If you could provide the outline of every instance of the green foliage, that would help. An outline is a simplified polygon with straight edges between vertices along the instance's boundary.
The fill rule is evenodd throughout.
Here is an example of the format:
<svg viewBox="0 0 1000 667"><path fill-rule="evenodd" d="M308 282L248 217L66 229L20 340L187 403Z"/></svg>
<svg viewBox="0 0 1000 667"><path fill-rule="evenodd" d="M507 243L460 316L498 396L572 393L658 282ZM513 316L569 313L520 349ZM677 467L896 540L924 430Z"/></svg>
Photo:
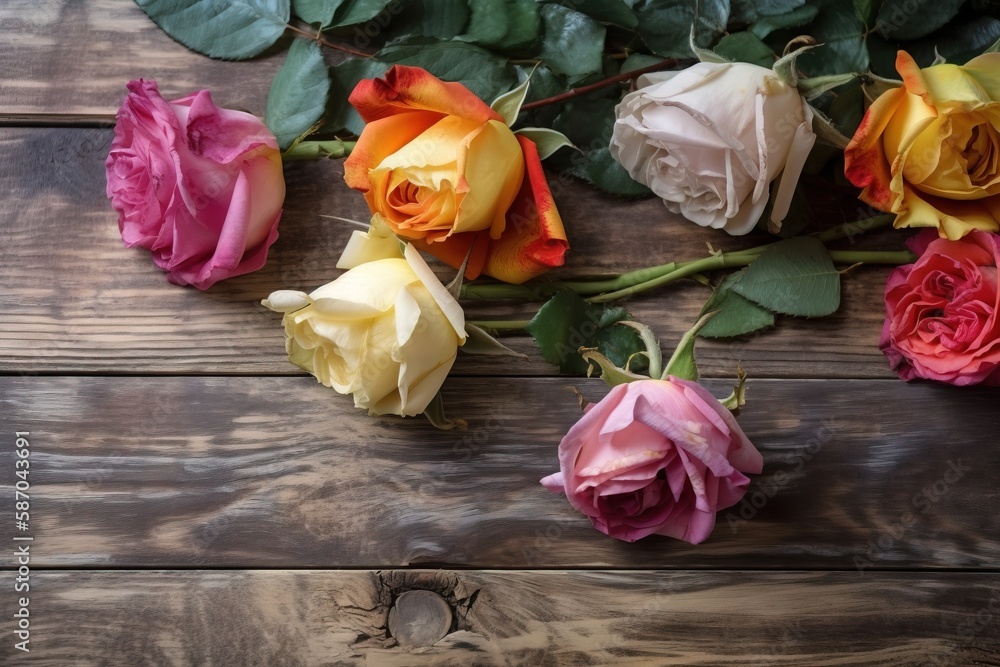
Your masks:
<svg viewBox="0 0 1000 667"><path fill-rule="evenodd" d="M699 332L702 337L719 338L738 336L753 332L774 325L774 313L756 304L732 290L732 286L743 278L744 270L727 275L715 289L703 308L700 317L712 311L719 311Z"/></svg>
<svg viewBox="0 0 1000 667"><path fill-rule="evenodd" d="M245 59L257 55L275 43L283 35L290 16L289 0L136 0L138 6L172 38L191 49L214 58L233 60Z"/></svg>
<svg viewBox="0 0 1000 667"><path fill-rule="evenodd" d="M639 25L639 33L646 44L653 52L664 57L691 58L693 55L689 47L689 40L692 23L695 27L696 42L699 46L708 47L712 45L727 27L730 7L728 0L641 0L633 6Z"/></svg>
<svg viewBox="0 0 1000 667"><path fill-rule="evenodd" d="M646 349L637 331L626 326L614 326L618 322L632 319L624 308L616 307L605 308L589 304L573 291L561 290L543 305L525 329L535 340L544 359L549 362L558 365L562 373L581 375L587 374L588 364L579 353L579 348L594 348L617 366L624 367L629 359L633 355ZM636 363L643 356L638 356L633 361L631 371L640 371L645 362Z"/></svg>
<svg viewBox="0 0 1000 667"><path fill-rule="evenodd" d="M901 40L910 40L923 37L944 26L955 17L965 0L882 0L878 12L874 28L883 38Z"/></svg>
<svg viewBox="0 0 1000 667"><path fill-rule="evenodd" d="M292 0L292 9L296 15L308 23L315 24L325 27L332 24L334 15L344 0Z"/></svg>
<svg viewBox="0 0 1000 667"><path fill-rule="evenodd" d="M280 148L284 150L297 138L310 129L323 114L330 88L330 77L317 41L296 39L287 53L285 61L273 80L267 99L265 122L277 139Z"/></svg>
<svg viewBox="0 0 1000 667"><path fill-rule="evenodd" d="M872 70L875 74L889 78L898 78L895 68L895 60L897 51L904 48L922 68L930 66L936 55L935 51L951 63L962 64L985 51L1000 38L1000 19L986 16L980 16L968 19L962 18L923 38L907 42L883 39L877 32L869 36L867 44L871 54Z"/></svg>
<svg viewBox="0 0 1000 667"><path fill-rule="evenodd" d="M724 36L713 49L716 53L732 61L750 63L769 68L774 64L776 57L772 49L753 33L745 31L731 34Z"/></svg>
<svg viewBox="0 0 1000 667"><path fill-rule="evenodd" d="M799 57L796 64L799 70L808 77L867 71L869 58L865 44L866 26L858 18L852 5L841 0L816 0L810 3L819 10L815 18L808 25L785 28L770 33L766 41L777 53L781 53L790 40L801 35L810 35L820 46Z"/></svg>
<svg viewBox="0 0 1000 667"><path fill-rule="evenodd" d="M542 6L541 13L544 28L539 56L553 71L567 76L572 84L591 74L601 71L605 36L605 28L597 22L583 14L559 5L547 4Z"/></svg>
<svg viewBox="0 0 1000 667"><path fill-rule="evenodd" d="M348 26L368 21L374 18L382 12L391 0L348 0L339 7L334 20L334 26Z"/></svg>
<svg viewBox="0 0 1000 667"><path fill-rule="evenodd" d="M770 247L743 272L741 278L730 286L731 290L763 307L778 313L808 317L819 317L828 315L836 311L840 302L840 277L823 243L816 238L807 236L787 239L776 243Z"/></svg>
<svg viewBox="0 0 1000 667"><path fill-rule="evenodd" d="M634 0L628 2L621 0L567 0L562 3L600 22L609 24L632 30L638 26L638 21L631 9Z"/></svg>
<svg viewBox="0 0 1000 667"><path fill-rule="evenodd" d="M469 0L471 19L467 29L460 39L501 50L513 50L529 46L538 39L542 28L542 23L538 5L532 0Z"/></svg>
<svg viewBox="0 0 1000 667"><path fill-rule="evenodd" d="M573 145L564 134L547 128L523 128L516 131L516 134L526 137L535 143L539 155L539 159L545 160L561 148L566 147L573 147Z"/></svg>
<svg viewBox="0 0 1000 667"><path fill-rule="evenodd" d="M348 100L350 94L362 79L381 77L390 66L379 60L373 59L348 59L335 66L331 70L332 79L330 93L330 102L326 114L326 129L336 131L344 128L355 135L360 135L365 123Z"/></svg>
<svg viewBox="0 0 1000 667"><path fill-rule="evenodd" d="M818 15L819 9L814 5L804 5L785 13L773 16L762 16L750 26L750 31L762 40L776 30L801 26L808 24Z"/></svg>
<svg viewBox="0 0 1000 667"><path fill-rule="evenodd" d="M787 14L799 8L805 4L805 0L732 0L731 17L731 22L752 24L766 17L779 16Z"/></svg>

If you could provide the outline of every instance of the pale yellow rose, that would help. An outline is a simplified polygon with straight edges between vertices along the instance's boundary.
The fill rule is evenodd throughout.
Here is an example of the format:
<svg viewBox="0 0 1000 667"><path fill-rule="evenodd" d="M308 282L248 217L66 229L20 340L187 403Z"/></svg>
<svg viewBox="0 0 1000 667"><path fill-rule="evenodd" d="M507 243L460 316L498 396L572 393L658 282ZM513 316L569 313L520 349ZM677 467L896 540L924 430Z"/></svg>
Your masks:
<svg viewBox="0 0 1000 667"><path fill-rule="evenodd" d="M964 65L942 64L920 69L909 54L899 50L895 64L904 85L881 94L872 105L845 151L845 174L855 185L863 188L861 199L875 208L897 214L896 227L937 227L940 236L955 240L976 229L992 232L1000 231L1000 59L1000 53L983 54Z"/></svg>
<svg viewBox="0 0 1000 667"><path fill-rule="evenodd" d="M288 290L275 291L262 304L284 315L287 351L292 362L314 375L319 382L343 394L353 394L356 407L367 408L371 414L393 414L412 416L422 413L437 393L453 364L459 347L467 340L462 309L412 246L407 246L404 258L380 259L359 265L309 294Z"/></svg>

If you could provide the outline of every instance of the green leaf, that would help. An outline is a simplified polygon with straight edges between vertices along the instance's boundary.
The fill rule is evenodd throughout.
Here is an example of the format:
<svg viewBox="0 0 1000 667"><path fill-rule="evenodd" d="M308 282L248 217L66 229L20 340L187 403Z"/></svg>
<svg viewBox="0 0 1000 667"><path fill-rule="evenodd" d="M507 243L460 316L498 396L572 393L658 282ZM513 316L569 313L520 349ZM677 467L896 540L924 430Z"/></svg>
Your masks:
<svg viewBox="0 0 1000 667"><path fill-rule="evenodd" d="M638 26L638 21L630 6L634 3L621 0L571 0L562 2L569 5L576 10L600 22L614 25L633 30Z"/></svg>
<svg viewBox="0 0 1000 667"><path fill-rule="evenodd" d="M632 6L639 23L639 34L653 52L664 57L691 58L693 55L689 47L689 37L692 25L694 24L698 46L708 47L716 41L726 28L730 11L729 0L642 0Z"/></svg>
<svg viewBox="0 0 1000 667"><path fill-rule="evenodd" d="M807 77L867 71L869 59L865 43L866 27L858 19L851 4L838 0L820 0L812 3L819 8L819 13L811 23L803 27L778 30L769 35L767 41L779 54L790 40L802 34L807 34L815 38L817 43L822 45L798 58L796 65Z"/></svg>
<svg viewBox="0 0 1000 667"><path fill-rule="evenodd" d="M330 87L330 76L317 42L303 39L295 39L288 52L284 63L273 79L267 99L265 123L278 140L279 147L283 150L292 144L294 140L311 128L324 112Z"/></svg>
<svg viewBox="0 0 1000 667"><path fill-rule="evenodd" d="M622 64L620 71L622 74L636 70L641 69L655 65L663 61L663 58L641 53L631 53L628 57Z"/></svg>
<svg viewBox="0 0 1000 667"><path fill-rule="evenodd" d="M853 0L853 5L855 14L860 22L866 25L872 25L874 17L875 2L872 0Z"/></svg>
<svg viewBox="0 0 1000 667"><path fill-rule="evenodd" d="M823 243L814 237L797 237L777 242L769 248L746 269L741 278L730 287L733 291L767 309L784 314L808 317L819 317L828 315L836 311L840 302L840 277Z"/></svg>
<svg viewBox="0 0 1000 667"><path fill-rule="evenodd" d="M742 279L744 270L729 275L717 286L699 314L700 317L710 312L717 311L717 315L704 326L699 333L700 336L710 338L725 338L747 334L774 325L774 313L748 300L732 290L732 286Z"/></svg>
<svg viewBox="0 0 1000 667"><path fill-rule="evenodd" d="M567 75L571 84L591 74L601 71L603 66L602 56L606 31L602 25L585 15L560 5L546 4L541 7L541 15L544 26L541 47L538 55L553 71Z"/></svg>
<svg viewBox="0 0 1000 667"><path fill-rule="evenodd" d="M507 32L504 38L491 46L502 51L516 50L529 47L540 38L542 30L542 23L538 4L532 0L505 0Z"/></svg>
<svg viewBox="0 0 1000 667"><path fill-rule="evenodd" d="M935 56L935 51L946 58L949 63L962 64L980 54L1000 38L1000 19L983 16L967 21L954 21L944 28L922 39L906 42L886 41L876 34L869 35L868 47L871 54L872 70L875 74L892 79L899 79L895 66L896 53L900 49L905 49L921 67L929 67Z"/></svg>
<svg viewBox="0 0 1000 667"><path fill-rule="evenodd" d="M785 15L805 4L805 0L731 0L732 9L730 20L737 23L753 23L764 17Z"/></svg>
<svg viewBox="0 0 1000 667"><path fill-rule="evenodd" d="M964 0L883 0L879 8L876 23L874 28L884 39L909 40L923 37L948 24L957 14Z"/></svg>
<svg viewBox="0 0 1000 667"><path fill-rule="evenodd" d="M501 95L494 100L490 106L495 111L503 117L507 126L511 127L516 121L529 88L530 78L526 78L523 82L513 89L508 92Z"/></svg>
<svg viewBox="0 0 1000 667"><path fill-rule="evenodd" d="M801 94L808 100L812 100L829 91L849 83L854 82L858 79L855 74L838 74L807 78L798 80L796 86Z"/></svg>
<svg viewBox="0 0 1000 667"><path fill-rule="evenodd" d="M317 24L322 27L326 27L332 23L334 14L344 0L292 0L292 8L295 14L303 20L311 24Z"/></svg>
<svg viewBox="0 0 1000 667"><path fill-rule="evenodd" d="M259 54L276 42L284 33L290 17L290 0L136 0L139 7L172 38L191 49L214 58L237 60L249 58Z"/></svg>
<svg viewBox="0 0 1000 667"><path fill-rule="evenodd" d="M804 5L786 13L773 16L762 16L750 26L750 31L756 35L762 40L776 30L806 25L818 15L819 9L814 5Z"/></svg>
<svg viewBox="0 0 1000 667"><path fill-rule="evenodd" d="M326 116L326 129L334 131L345 129L358 136L364 128L364 122L348 100L350 94L361 80L380 77L389 69L390 65L375 59L358 59L346 59L331 69L332 76L329 105Z"/></svg>
<svg viewBox="0 0 1000 667"><path fill-rule="evenodd" d="M543 160L548 158L559 149L563 147L576 148L566 136L557 131L546 128L521 128L514 133L523 136L534 142L539 154L539 159Z"/></svg>
<svg viewBox="0 0 1000 667"><path fill-rule="evenodd" d="M750 63L769 68L773 65L776 59L775 55L771 48L763 42L753 33L744 31L731 34L724 36L713 49L717 53L732 61Z"/></svg>
<svg viewBox="0 0 1000 667"><path fill-rule="evenodd" d="M609 148L605 146L600 148L586 152L585 159L580 160L569 170L571 174L587 180L606 191L614 194L626 196L646 196L651 194L651 190L644 185L633 180L626 170L611 156Z"/></svg>
<svg viewBox="0 0 1000 667"><path fill-rule="evenodd" d="M339 7L334 20L334 26L338 27L352 25L369 21L379 15L392 0L348 0Z"/></svg>
<svg viewBox="0 0 1000 667"><path fill-rule="evenodd" d="M587 373L589 365L578 352L580 348L595 348L615 365L623 368L632 355L645 349L637 332L627 327L615 326L616 322L632 319L622 307L604 308L589 304L573 291L561 290L543 305L524 329L534 338L544 359L559 366L561 373L583 375Z"/></svg>
<svg viewBox="0 0 1000 667"><path fill-rule="evenodd" d="M480 44L486 46L494 45L502 41L508 32L506 4L503 0L467 0L471 15L467 29L460 39Z"/></svg>
<svg viewBox="0 0 1000 667"><path fill-rule="evenodd" d="M404 43L387 46L376 55L379 59L386 62L422 67L443 80L461 83L481 99L491 100L514 85L517 78L505 59L466 42L430 42L409 40Z"/></svg>
<svg viewBox="0 0 1000 667"><path fill-rule="evenodd" d="M438 40L450 40L458 36L465 30L470 18L470 10L466 0L409 0L402 4L398 1L394 4L390 4L387 8L396 10L384 31L385 43L395 43L412 37L432 37ZM365 27L366 31L373 25L378 28L377 22L370 22Z"/></svg>

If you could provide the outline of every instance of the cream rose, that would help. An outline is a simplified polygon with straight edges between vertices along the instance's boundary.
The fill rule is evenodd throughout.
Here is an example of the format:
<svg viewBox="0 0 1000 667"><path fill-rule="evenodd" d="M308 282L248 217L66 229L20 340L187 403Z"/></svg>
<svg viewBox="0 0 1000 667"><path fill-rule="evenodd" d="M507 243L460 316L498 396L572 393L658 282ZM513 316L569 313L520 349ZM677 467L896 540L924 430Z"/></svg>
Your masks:
<svg viewBox="0 0 1000 667"><path fill-rule="evenodd" d="M319 382L343 394L353 394L356 407L367 408L370 414L394 414L413 416L422 413L437 393L453 364L459 347L466 339L464 316L462 309L412 246L407 246L404 258L386 258L358 265L310 294L288 290L275 291L261 304L284 315L287 351L291 361L314 375Z"/></svg>
<svg viewBox="0 0 1000 667"><path fill-rule="evenodd" d="M778 180L768 223L772 231L780 228L805 161L816 139L811 127L813 113L796 89L782 82L771 70L745 63L698 63L682 71L651 73L638 78L639 89L627 95L616 109L616 120L610 145L611 154L636 181L644 184L663 200L669 210L703 226L725 229L732 236L749 233L763 213L770 197L770 182Z"/></svg>

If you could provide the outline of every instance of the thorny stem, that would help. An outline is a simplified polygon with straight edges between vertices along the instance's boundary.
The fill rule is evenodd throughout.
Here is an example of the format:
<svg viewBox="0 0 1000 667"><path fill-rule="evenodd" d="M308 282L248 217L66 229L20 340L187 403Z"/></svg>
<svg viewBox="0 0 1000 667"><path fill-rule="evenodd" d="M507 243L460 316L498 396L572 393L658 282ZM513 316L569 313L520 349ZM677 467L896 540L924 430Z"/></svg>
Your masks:
<svg viewBox="0 0 1000 667"><path fill-rule="evenodd" d="M340 45L330 42L319 35L311 33L296 26L287 23L286 28L308 39L313 40L326 47L360 57L365 58L373 58L372 54L359 51Z"/></svg>
<svg viewBox="0 0 1000 667"><path fill-rule="evenodd" d="M547 98L523 104L520 110L524 111L564 101L580 95L628 80L633 79L645 73L656 71L675 66L682 61L675 59L666 59L653 65L624 73L578 88L574 88L569 91Z"/></svg>

